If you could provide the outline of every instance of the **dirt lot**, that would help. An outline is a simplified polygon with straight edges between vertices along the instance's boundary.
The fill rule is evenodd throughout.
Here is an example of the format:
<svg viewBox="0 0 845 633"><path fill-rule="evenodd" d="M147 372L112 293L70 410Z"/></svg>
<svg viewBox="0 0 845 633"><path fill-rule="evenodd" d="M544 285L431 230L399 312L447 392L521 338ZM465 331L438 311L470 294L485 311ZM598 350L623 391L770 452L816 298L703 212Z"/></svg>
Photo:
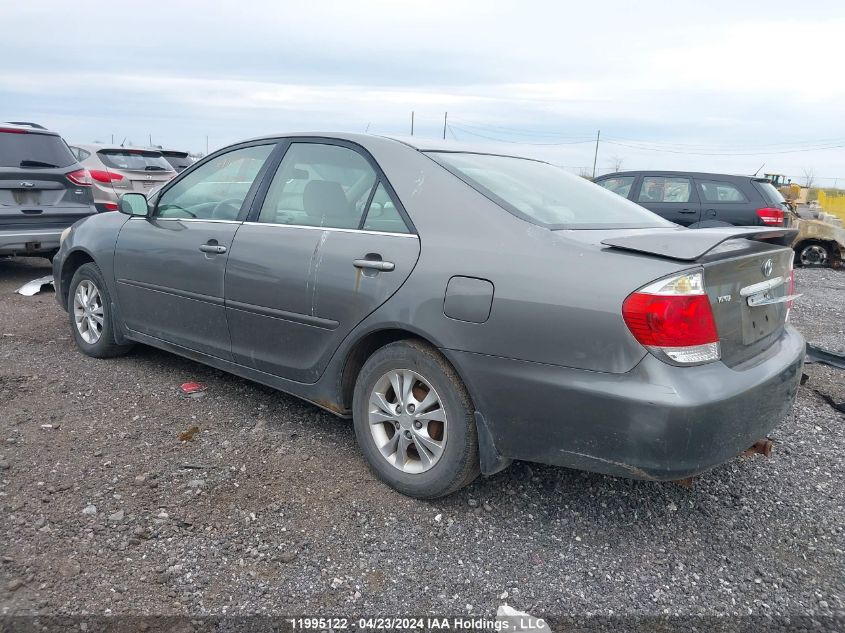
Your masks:
<svg viewBox="0 0 845 633"><path fill-rule="evenodd" d="M64 613L69 614L479 614L489 616L504 602L537 615L631 614L844 615L845 420L818 393L845 401L845 371L811 364L792 415L774 433L775 455L737 459L699 478L691 490L674 485L633 481L522 463L444 500L423 503L399 496L373 479L356 448L351 425L294 398L160 351L138 346L128 357L104 362L87 358L73 348L66 318L49 291L28 299L12 293L20 284L50 272L43 259L0 260L0 614ZM794 320L807 338L833 348L845 346L845 271L799 270L798 290L806 293L794 310ZM178 385L193 379L208 386L201 398L180 395ZM192 441L180 442L178 435L195 424L200 430Z"/></svg>

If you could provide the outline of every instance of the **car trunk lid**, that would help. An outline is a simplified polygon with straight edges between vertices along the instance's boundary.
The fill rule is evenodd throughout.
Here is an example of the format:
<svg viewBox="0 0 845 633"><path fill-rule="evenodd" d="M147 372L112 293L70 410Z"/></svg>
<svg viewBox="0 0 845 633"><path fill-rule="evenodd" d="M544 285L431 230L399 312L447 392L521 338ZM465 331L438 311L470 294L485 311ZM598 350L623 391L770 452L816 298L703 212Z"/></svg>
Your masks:
<svg viewBox="0 0 845 633"><path fill-rule="evenodd" d="M710 302L719 337L722 362L731 367L750 361L764 352L783 332L790 303L793 252L781 244L791 242L796 232L788 229L730 227L692 230L684 229L621 231L600 241L602 245L700 266L703 270L705 289Z"/></svg>

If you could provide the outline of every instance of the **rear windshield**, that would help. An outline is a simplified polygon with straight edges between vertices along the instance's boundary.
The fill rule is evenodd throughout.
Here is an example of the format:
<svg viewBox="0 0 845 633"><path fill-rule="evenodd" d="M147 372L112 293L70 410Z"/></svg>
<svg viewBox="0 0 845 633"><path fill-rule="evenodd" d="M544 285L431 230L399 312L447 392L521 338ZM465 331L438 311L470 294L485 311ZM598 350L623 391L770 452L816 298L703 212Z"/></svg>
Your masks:
<svg viewBox="0 0 845 633"><path fill-rule="evenodd" d="M644 208L584 179L547 163L524 158L452 152L433 152L428 154L454 174L508 211L530 222L552 229L650 228L674 225Z"/></svg>
<svg viewBox="0 0 845 633"><path fill-rule="evenodd" d="M785 202L785 199L777 188L768 181L755 181L756 186L758 187L767 203L771 204L776 207L784 206Z"/></svg>
<svg viewBox="0 0 845 633"><path fill-rule="evenodd" d="M137 150L100 150L97 153L101 161L108 167L118 169L138 171L171 171L174 169L170 165L159 152L153 152Z"/></svg>
<svg viewBox="0 0 845 633"><path fill-rule="evenodd" d="M193 163L193 160L189 157L187 153L177 152L166 152L162 152L164 157L171 166L178 171L182 171Z"/></svg>
<svg viewBox="0 0 845 633"><path fill-rule="evenodd" d="M27 132L28 133L6 132L0 131L0 167L16 167L29 169L65 167L74 164L76 160L60 136Z"/></svg>

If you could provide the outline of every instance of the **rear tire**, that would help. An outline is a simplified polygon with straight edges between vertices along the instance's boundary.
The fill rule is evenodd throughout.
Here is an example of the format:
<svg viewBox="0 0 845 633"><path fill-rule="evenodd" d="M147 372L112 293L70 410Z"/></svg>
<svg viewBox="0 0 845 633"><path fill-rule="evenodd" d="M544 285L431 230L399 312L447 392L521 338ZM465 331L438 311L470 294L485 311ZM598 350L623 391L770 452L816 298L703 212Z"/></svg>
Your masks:
<svg viewBox="0 0 845 633"><path fill-rule="evenodd" d="M357 441L374 474L382 481L401 493L415 498L430 499L447 495L471 483L479 474L478 443L474 418L474 408L463 384L454 369L437 350L420 341L406 340L389 344L376 351L365 363L357 377L353 397L353 418Z"/></svg>
<svg viewBox="0 0 845 633"><path fill-rule="evenodd" d="M68 298L68 309L71 331L77 346L86 355L96 358L108 358L124 355L132 348L132 344L118 344L114 336L115 326L111 305L111 298L106 284L98 267L90 262L79 267L73 276L69 287Z"/></svg>
<svg viewBox="0 0 845 633"><path fill-rule="evenodd" d="M795 260L795 264L805 267L827 267L831 265L834 257L833 251L829 245L823 242L814 240L801 243L796 249Z"/></svg>

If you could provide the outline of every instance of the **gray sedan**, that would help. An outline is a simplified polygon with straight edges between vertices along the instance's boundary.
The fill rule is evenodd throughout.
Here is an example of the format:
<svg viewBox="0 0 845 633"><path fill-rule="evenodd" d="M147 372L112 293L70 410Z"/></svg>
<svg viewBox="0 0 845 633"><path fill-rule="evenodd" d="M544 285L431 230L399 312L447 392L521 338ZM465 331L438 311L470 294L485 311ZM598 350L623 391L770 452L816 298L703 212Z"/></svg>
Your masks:
<svg viewBox="0 0 845 633"><path fill-rule="evenodd" d="M227 147L192 165L148 200L141 193L124 194L119 212L82 219L65 235L54 265L58 303L67 311L75 343L85 353L98 359L125 354L135 342L155 346L298 396L353 422L361 450L377 476L404 494L428 498L449 494L483 474L496 473L516 458L642 479L671 480L688 477L725 462L764 437L790 409L801 375L804 341L787 322L792 296L791 230L765 227L690 230L676 226L629 201L547 163L419 141L347 134L264 137Z"/></svg>

